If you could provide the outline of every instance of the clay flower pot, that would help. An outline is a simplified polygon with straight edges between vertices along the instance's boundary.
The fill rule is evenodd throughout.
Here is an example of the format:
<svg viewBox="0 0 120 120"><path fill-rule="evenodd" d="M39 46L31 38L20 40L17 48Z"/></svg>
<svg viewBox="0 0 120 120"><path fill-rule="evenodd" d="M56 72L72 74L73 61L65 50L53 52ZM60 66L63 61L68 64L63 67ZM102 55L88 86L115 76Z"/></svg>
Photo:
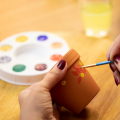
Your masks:
<svg viewBox="0 0 120 120"><path fill-rule="evenodd" d="M74 50L72 49L66 53L62 58L63 59L67 62L68 68L67 72L64 78L51 90L51 94L53 101L54 101L59 104L63 106L69 110L77 114L79 114L87 105L95 96L99 91L100 90L98 86L95 82L94 80L87 70L88 69L83 68L79 68L84 65L83 64L79 58L81 56Z"/></svg>

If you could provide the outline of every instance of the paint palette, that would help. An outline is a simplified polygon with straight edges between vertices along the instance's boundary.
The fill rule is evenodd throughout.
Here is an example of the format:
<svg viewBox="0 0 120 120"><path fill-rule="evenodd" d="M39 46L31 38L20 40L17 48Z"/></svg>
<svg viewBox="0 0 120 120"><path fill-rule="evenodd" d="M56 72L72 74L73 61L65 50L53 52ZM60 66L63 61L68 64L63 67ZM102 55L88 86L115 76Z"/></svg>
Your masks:
<svg viewBox="0 0 120 120"><path fill-rule="evenodd" d="M69 50L69 46L68 45L63 39L56 35L46 32L40 32L34 31L32 32L25 32L13 35L3 40L0 44L0 78L5 81L13 84L24 85L30 85L43 79L44 75L54 66L59 59L61 59L64 54Z"/></svg>

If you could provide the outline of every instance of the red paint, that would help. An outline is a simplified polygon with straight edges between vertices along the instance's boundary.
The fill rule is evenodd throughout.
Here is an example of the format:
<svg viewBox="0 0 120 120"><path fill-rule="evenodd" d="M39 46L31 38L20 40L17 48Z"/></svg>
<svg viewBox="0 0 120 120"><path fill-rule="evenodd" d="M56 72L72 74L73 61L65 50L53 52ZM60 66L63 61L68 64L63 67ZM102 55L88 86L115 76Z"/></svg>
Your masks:
<svg viewBox="0 0 120 120"><path fill-rule="evenodd" d="M80 74L76 71L72 71L72 73L76 76L78 76Z"/></svg>
<svg viewBox="0 0 120 120"><path fill-rule="evenodd" d="M73 67L79 74L81 71L81 70L80 66L75 67L74 65Z"/></svg>
<svg viewBox="0 0 120 120"><path fill-rule="evenodd" d="M86 71L85 67L84 69L83 67L82 72L85 73Z"/></svg>
<svg viewBox="0 0 120 120"><path fill-rule="evenodd" d="M81 81L81 77L79 77L78 80L78 85Z"/></svg>
<svg viewBox="0 0 120 120"><path fill-rule="evenodd" d="M80 75L79 77L80 73L84 73L85 75L86 69L85 68L81 68L81 66L79 64L78 66L74 66L72 67L76 70L71 72L74 74L72 75L79 76L78 79L78 84L81 82L82 78Z"/></svg>

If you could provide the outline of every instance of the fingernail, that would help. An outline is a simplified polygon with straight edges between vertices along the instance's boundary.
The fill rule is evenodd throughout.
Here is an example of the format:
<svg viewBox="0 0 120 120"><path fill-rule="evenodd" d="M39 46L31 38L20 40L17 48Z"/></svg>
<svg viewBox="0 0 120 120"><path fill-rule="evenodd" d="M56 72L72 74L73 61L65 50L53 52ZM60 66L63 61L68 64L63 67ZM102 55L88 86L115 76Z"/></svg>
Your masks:
<svg viewBox="0 0 120 120"><path fill-rule="evenodd" d="M110 61L110 56L109 54L108 61Z"/></svg>
<svg viewBox="0 0 120 120"><path fill-rule="evenodd" d="M114 69L110 63L110 67L113 72L114 72Z"/></svg>
<svg viewBox="0 0 120 120"><path fill-rule="evenodd" d="M58 64L57 67L61 70L63 70L65 66L66 62L65 60L61 60Z"/></svg>
<svg viewBox="0 0 120 120"><path fill-rule="evenodd" d="M118 64L119 60L120 60L120 56L118 55L114 57L114 61Z"/></svg>
<svg viewBox="0 0 120 120"><path fill-rule="evenodd" d="M119 74L120 74L120 71L118 70L117 70Z"/></svg>
<svg viewBox="0 0 120 120"><path fill-rule="evenodd" d="M115 77L114 77L116 85L118 86L119 83L117 78Z"/></svg>

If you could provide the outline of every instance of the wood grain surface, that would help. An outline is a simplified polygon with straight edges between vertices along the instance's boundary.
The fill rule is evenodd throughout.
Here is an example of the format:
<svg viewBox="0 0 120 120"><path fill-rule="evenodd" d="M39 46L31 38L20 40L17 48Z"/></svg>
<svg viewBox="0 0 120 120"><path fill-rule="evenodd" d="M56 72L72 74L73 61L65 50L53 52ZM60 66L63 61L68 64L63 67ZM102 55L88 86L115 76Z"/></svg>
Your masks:
<svg viewBox="0 0 120 120"><path fill-rule="evenodd" d="M106 54L109 47L118 35L120 31L120 0L113 0L113 14L110 34L104 38L98 38L100 39L87 37L84 34L81 18L80 14L79 1L75 0L11 0L7 1L0 0L0 41L11 35L21 32L30 31L45 31L53 33L63 38L67 42L70 47L75 49L79 53L84 64L85 65L100 62L106 60ZM108 65L98 66L99 67L87 68L92 76L101 89L99 93L89 104L78 116L74 114L64 108L62 110L61 116L61 120L120 120L120 86L116 86L112 73ZM19 120L20 108L19 109L18 97L18 93L29 86L23 86L15 85L7 83L0 79L0 120Z"/></svg>

